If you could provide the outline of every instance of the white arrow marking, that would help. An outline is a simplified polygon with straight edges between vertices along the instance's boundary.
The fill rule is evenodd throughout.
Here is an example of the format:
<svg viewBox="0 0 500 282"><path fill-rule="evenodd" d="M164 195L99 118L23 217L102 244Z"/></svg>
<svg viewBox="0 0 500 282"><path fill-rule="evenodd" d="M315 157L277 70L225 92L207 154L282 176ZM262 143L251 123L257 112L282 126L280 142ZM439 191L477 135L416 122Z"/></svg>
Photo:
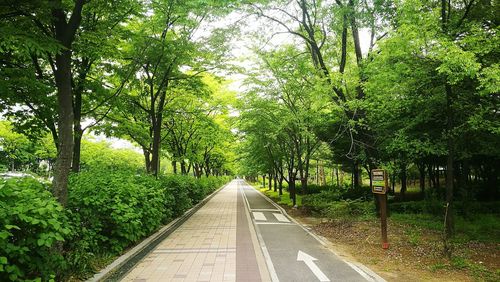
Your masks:
<svg viewBox="0 0 500 282"><path fill-rule="evenodd" d="M319 280L319 281L326 282L331 280L320 270L318 266L313 262L317 260L317 259L299 250L298 253L297 257L297 261L303 261L310 269L313 273Z"/></svg>

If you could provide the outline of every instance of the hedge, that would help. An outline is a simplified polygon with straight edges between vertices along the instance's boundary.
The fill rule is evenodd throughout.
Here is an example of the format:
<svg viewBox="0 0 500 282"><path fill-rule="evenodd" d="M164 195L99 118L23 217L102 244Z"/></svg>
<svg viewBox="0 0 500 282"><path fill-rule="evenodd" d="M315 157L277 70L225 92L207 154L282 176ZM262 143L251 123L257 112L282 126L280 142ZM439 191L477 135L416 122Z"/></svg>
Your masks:
<svg viewBox="0 0 500 282"><path fill-rule="evenodd" d="M70 177L68 206L64 210L54 198L45 186L33 179L16 179L0 182L0 281L12 281L33 279L47 281L53 279L63 280L69 278L68 273L83 278L93 271L93 261L97 257L118 255L127 248L132 246L203 199L229 179L222 177L205 177L198 179L187 176L162 176L157 179L149 175L130 170L117 170L100 168L81 172Z"/></svg>

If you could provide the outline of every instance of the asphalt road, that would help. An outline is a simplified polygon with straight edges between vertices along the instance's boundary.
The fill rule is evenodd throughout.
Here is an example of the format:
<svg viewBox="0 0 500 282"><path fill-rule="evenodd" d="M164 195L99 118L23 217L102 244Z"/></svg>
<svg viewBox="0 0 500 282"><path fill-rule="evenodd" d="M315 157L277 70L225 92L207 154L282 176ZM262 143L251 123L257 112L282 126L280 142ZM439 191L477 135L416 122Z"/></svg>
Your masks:
<svg viewBox="0 0 500 282"><path fill-rule="evenodd" d="M262 250L273 281L384 281L383 279L361 264L344 261L327 248L314 236L287 216L285 212L256 190L240 179L238 186L243 195L257 233Z"/></svg>

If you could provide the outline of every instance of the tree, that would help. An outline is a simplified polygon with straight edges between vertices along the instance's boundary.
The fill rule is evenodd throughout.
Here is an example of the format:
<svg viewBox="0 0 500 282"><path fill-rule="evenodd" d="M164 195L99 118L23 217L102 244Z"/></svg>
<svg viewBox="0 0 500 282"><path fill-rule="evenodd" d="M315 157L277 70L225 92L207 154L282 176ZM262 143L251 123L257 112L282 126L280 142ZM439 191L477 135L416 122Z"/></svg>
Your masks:
<svg viewBox="0 0 500 282"><path fill-rule="evenodd" d="M34 144L25 136L19 133L13 132L13 126L7 121L0 121L0 164L10 167L13 172L16 168L20 168L24 165L29 165L33 162L34 158Z"/></svg>
<svg viewBox="0 0 500 282"><path fill-rule="evenodd" d="M158 175L161 149L161 141L165 136L162 129L166 107L176 97L170 93L173 85L183 83L178 81L192 79L201 73L218 64L218 60L225 52L224 39L226 35L214 29L209 36L196 38L196 32L205 18L212 16L221 10L222 3L210 3L194 1L170 1L152 2L150 8L153 13L148 21L139 21L134 25L137 35L127 48L130 57L138 63L133 76L131 83L109 118L112 123L108 131L122 136L126 136L140 145L143 151L147 172Z"/></svg>
<svg viewBox="0 0 500 282"><path fill-rule="evenodd" d="M71 166L73 147L73 132L72 128L73 116L72 75L71 60L75 36L82 20L82 11L87 1L81 0L76 0L71 6L59 0L54 0L46 2L37 2L25 1L20 3L9 1L2 6L6 10L2 15L3 22L9 32L5 37L9 38L8 43L21 39L23 47L19 47L6 44L5 53L14 57L20 57L24 61L29 60L33 62L33 68L39 79L43 79L43 70L38 62L39 56L46 57L52 71L56 93L57 122L58 153L55 165L55 171L53 185L53 193L61 204L65 205L67 201L67 186L68 176ZM51 118L42 119L52 131L55 138L55 126L50 124ZM44 41L50 43L51 48L46 49L39 44ZM19 30L24 28L37 30L34 34ZM33 108L34 113L38 111L34 106ZM18 52L19 48L24 52ZM32 35L38 36L33 38Z"/></svg>
<svg viewBox="0 0 500 282"><path fill-rule="evenodd" d="M486 167L498 161L498 139L497 124L491 120L491 115L483 116L478 108L492 109L498 106L498 101L491 90L498 89L498 76L491 76L491 71L498 68L497 44L499 39L488 40L486 35L491 33L497 26L490 11L492 3L486 2L410 1L400 7L395 30L380 46L380 50L369 67L370 71L367 88L377 102L392 106L388 108L376 107L374 116L387 116L382 124L375 124L380 120L374 119L371 123L374 128L381 129L380 133L388 132L396 137L386 148L395 148L398 152L403 152L415 162L429 157L437 159L438 164L446 167L446 196L445 223L447 240L453 235L453 202L456 197L457 182L464 188L468 178L470 161L474 160L474 155L481 155ZM478 114L482 116L481 123L486 127L469 126L476 123ZM449 256L452 252L445 240L445 251ZM483 146L489 147L488 154L483 153ZM486 83L483 77L489 77Z"/></svg>
<svg viewBox="0 0 500 282"><path fill-rule="evenodd" d="M351 0L330 2L300 0L292 3L285 1L265 6L253 5L253 9L258 16L272 22L297 38L304 44L311 61L317 71L316 73L329 88L329 92L332 100L343 111L334 113L340 115L342 122L331 128L329 134L323 134L324 141L333 145L338 138L338 132L342 132L347 142L334 145L338 147L344 143L343 158L352 161L354 186L361 186L359 166L363 164L368 167L373 167L373 156L372 135L363 122L365 113L359 106L366 95L360 83L366 79L363 74L366 59L371 55L363 56L359 36L359 28L366 26L370 30L371 38L369 52L371 52L378 39L385 36L383 32L391 16L390 1L379 1L371 3Z"/></svg>

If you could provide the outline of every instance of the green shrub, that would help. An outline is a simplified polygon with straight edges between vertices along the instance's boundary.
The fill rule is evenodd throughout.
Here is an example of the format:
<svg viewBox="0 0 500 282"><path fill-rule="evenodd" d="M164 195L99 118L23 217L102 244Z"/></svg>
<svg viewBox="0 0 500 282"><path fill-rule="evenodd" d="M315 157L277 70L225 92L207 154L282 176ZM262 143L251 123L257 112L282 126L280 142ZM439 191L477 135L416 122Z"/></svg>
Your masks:
<svg viewBox="0 0 500 282"><path fill-rule="evenodd" d="M373 201L366 201L362 198L352 200L344 198L346 194L346 192L339 189L335 190L331 190L323 191L317 194L307 195L302 198L302 205L313 212L325 217L333 219L342 218L356 217L374 214L375 208Z"/></svg>
<svg viewBox="0 0 500 282"><path fill-rule="evenodd" d="M62 208L44 186L36 180L31 178L13 179L6 182L0 182L0 281L17 280L36 278L50 280L61 274L69 275L67 270L71 270L71 274L82 278L94 271L93 262L100 258L111 258L150 234L161 226L184 212L226 182L228 178L205 177L198 179L188 176L161 176L158 180L152 176L139 173L133 168L126 169L122 167L115 169L108 166L97 166L70 176L68 205L66 211ZM64 245L55 242L65 240Z"/></svg>
<svg viewBox="0 0 500 282"><path fill-rule="evenodd" d="M69 248L84 251L102 251L114 253L118 253L128 246L149 234L156 229L167 219L171 218L173 212L168 208L171 204L159 187L160 183L150 176L123 170L118 171L99 169L86 171L71 176L70 183L68 208L71 212L73 232L73 245Z"/></svg>
<svg viewBox="0 0 500 282"><path fill-rule="evenodd" d="M164 197L171 200L165 203L170 205L166 207L172 211L174 217L177 217L181 215L187 210L192 207L193 203L192 199L190 197L189 187L190 185L190 178L186 176L176 175L171 176L163 176L159 177L160 184Z"/></svg>
<svg viewBox="0 0 500 282"><path fill-rule="evenodd" d="M375 214L375 206L373 202L369 200L369 202L358 199L359 200L343 200L335 202L331 202L323 213L327 218L334 219L352 219Z"/></svg>
<svg viewBox="0 0 500 282"><path fill-rule="evenodd" d="M335 186L321 186L314 184L308 184L307 187L307 193L310 194L315 194L319 193L323 191L331 190L335 190L338 188ZM300 194L304 194L303 191L302 185L301 184L297 184L296 187L296 193Z"/></svg>
<svg viewBox="0 0 500 282"><path fill-rule="evenodd" d="M64 261L62 256L55 247L57 243L63 241L70 231L67 227L67 219L62 207L52 196L43 185L34 179L28 178L17 178L0 182L0 281L17 280L40 278L44 280L48 280L64 268Z"/></svg>

